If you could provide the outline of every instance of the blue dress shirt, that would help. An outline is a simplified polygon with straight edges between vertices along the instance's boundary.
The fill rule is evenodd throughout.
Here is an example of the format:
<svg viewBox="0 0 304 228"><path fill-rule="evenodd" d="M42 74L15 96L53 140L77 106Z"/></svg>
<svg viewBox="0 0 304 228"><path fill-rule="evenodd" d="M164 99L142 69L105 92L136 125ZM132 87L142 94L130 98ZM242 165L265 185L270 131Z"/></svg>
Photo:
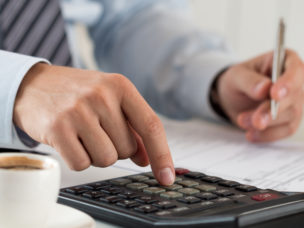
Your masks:
<svg viewBox="0 0 304 228"><path fill-rule="evenodd" d="M77 46L75 25L80 24L86 27L94 46L94 52L95 60L100 70L124 74L131 80L155 111L173 118L179 118L202 117L212 119L219 119L210 107L208 95L210 86L216 74L235 61L223 39L209 32L200 31L191 20L191 15L187 1L175 0L61 0L61 4L65 20L72 53L76 67L83 67ZM0 50L0 61L1 65L0 78L0 147L24 148L25 140L21 140L12 121L14 102L21 81L31 67L38 62L47 62L47 60L39 58L22 55ZM30 147L30 143L25 143Z"/></svg>

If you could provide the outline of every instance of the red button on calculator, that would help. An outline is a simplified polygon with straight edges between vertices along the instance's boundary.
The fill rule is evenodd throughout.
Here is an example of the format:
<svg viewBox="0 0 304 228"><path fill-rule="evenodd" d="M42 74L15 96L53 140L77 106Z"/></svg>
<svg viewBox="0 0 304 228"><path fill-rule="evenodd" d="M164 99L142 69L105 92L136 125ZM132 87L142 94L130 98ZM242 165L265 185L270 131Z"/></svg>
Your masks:
<svg viewBox="0 0 304 228"><path fill-rule="evenodd" d="M175 171L176 175L181 175L191 172L187 169L181 168L175 168Z"/></svg>
<svg viewBox="0 0 304 228"><path fill-rule="evenodd" d="M251 197L252 200L258 201L262 201L274 199L278 198L279 196L275 194L271 193L261 193L263 194L258 194Z"/></svg>

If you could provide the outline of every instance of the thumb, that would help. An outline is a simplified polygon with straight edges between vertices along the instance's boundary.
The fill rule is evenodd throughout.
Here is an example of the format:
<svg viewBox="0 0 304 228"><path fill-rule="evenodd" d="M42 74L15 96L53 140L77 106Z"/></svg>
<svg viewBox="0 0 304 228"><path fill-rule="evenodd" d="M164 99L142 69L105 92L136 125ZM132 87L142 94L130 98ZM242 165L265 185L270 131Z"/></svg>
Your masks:
<svg viewBox="0 0 304 228"><path fill-rule="evenodd" d="M272 84L270 79L266 76L258 73L250 69L245 68L241 68L239 73L238 71L237 74L239 76L234 76L233 79L234 80L233 84L236 90L241 92L248 96L250 98L256 101L259 101L264 99L268 97L271 85Z"/></svg>

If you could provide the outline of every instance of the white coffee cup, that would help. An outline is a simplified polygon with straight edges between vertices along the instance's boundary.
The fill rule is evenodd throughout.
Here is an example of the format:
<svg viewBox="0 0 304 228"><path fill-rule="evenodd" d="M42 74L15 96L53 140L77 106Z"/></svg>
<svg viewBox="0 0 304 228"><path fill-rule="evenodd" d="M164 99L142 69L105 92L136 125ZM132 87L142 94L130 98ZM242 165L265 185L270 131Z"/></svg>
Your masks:
<svg viewBox="0 0 304 228"><path fill-rule="evenodd" d="M42 228L46 227L48 216L55 205L59 191L60 177L60 168L58 162L48 156L25 153L0 153L0 161L13 160L28 160L32 162L37 162L37 164L42 164L42 169L12 169L0 167L0 228Z"/></svg>

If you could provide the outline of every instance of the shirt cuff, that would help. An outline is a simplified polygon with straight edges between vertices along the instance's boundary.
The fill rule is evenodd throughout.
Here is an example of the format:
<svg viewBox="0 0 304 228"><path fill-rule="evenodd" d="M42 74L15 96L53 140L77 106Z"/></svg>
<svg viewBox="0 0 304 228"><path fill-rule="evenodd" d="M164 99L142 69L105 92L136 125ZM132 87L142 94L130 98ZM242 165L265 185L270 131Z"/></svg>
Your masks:
<svg viewBox="0 0 304 228"><path fill-rule="evenodd" d="M209 97L210 93L211 86L215 78L221 71L229 66L234 64L236 61L232 55L218 51L207 51L209 52L199 53L193 57L185 64L182 83L180 90L180 99L183 100L182 107L197 117L201 117L206 118L210 120L217 121L223 121L223 118L218 115L213 109L210 103Z"/></svg>
<svg viewBox="0 0 304 228"><path fill-rule="evenodd" d="M0 80L1 80L0 87L0 102L1 106L0 115L0 147L13 148L23 147L25 142L27 146L31 146L35 145L34 141L26 136L24 137L25 141L23 141L23 133L18 134L17 131L21 132L20 130L16 129L13 123L13 112L16 95L18 91L20 85L24 77L31 68L33 66L37 63L41 62L50 63L46 60L41 58L32 57L0 50L0 61L1 65Z"/></svg>

